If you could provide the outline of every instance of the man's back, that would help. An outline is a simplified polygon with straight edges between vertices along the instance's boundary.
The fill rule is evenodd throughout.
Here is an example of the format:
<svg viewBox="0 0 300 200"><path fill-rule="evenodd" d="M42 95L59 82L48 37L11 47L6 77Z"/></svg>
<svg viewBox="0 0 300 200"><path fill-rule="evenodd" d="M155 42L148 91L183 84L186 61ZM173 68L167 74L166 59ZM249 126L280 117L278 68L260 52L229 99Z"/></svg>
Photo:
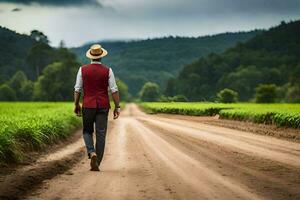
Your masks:
<svg viewBox="0 0 300 200"><path fill-rule="evenodd" d="M110 107L109 103L108 90L109 81L108 83L109 77L109 68L102 64L98 63L91 63L93 64L86 65L81 68L82 73L83 87L84 92L83 101L83 107L88 108L108 108Z"/></svg>

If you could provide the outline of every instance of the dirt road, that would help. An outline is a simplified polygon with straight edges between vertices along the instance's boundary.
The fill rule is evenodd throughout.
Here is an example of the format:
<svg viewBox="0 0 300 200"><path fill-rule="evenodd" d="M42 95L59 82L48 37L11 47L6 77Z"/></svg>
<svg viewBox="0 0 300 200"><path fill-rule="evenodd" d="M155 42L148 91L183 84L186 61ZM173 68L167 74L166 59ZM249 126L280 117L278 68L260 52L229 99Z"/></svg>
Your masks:
<svg viewBox="0 0 300 200"><path fill-rule="evenodd" d="M129 104L126 108L119 119L110 123L110 130L107 136L107 145L104 159L100 172L89 172L89 161L85 158L66 174L60 175L44 183L42 188L31 194L27 199L85 199L89 200L142 199L223 199L300 199L300 143L294 143L270 137L219 127L202 124L183 117L170 119L167 115L161 116L144 114L133 104Z"/></svg>

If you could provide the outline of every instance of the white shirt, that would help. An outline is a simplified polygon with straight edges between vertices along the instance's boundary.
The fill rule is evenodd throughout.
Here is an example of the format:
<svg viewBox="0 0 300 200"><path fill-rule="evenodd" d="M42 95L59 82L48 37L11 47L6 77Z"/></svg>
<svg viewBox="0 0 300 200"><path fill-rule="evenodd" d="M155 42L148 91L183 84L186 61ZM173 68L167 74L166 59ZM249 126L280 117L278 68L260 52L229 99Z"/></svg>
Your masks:
<svg viewBox="0 0 300 200"><path fill-rule="evenodd" d="M109 84L109 88L111 91L113 93L118 91L118 89L115 79L114 74L111 68L109 68L109 81L108 79ZM76 83L74 87L75 91L77 92L81 92L83 88L82 72L81 67L80 67L77 74ZM91 64L101 64L101 62L92 61Z"/></svg>

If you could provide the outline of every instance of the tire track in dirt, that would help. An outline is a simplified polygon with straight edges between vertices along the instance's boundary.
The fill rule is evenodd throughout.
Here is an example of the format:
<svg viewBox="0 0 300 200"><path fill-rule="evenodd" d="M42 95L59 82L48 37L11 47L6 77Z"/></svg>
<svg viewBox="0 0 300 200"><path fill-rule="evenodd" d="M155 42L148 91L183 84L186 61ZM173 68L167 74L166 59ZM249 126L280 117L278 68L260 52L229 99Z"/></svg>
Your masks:
<svg viewBox="0 0 300 200"><path fill-rule="evenodd" d="M300 198L299 186L300 188L299 176L294 176L300 173L300 169L285 166L280 163L241 153L225 147L183 135L175 132L171 132L160 127L154 126L144 121L142 122L156 134L171 144L175 145L179 149L200 162L204 163L211 169L217 172L223 176L229 177L254 190L262 196L272 199L288 199L292 197L295 199Z"/></svg>
<svg viewBox="0 0 300 200"><path fill-rule="evenodd" d="M300 161L299 156L295 155L294 151L295 152L299 151L299 144L294 144L292 143L287 146L287 150L290 146L297 149L291 150L292 154L278 151L274 151L271 149L265 148L261 146L253 145L238 139L238 135L234 137L236 138L228 137L226 133L222 132L225 128L215 134L219 127L209 127L210 130L203 130L193 127L193 122L188 122L188 121L177 123L172 120L162 119L159 118L157 119L143 117L139 117L139 119L145 120L155 125L162 127L171 131L179 132L199 139L209 141L213 143L216 143L223 146L230 147L237 149L241 151L249 153L266 158L280 162L297 167L300 167ZM252 134L252 138L257 136ZM232 130L228 129L227 128L227 132ZM266 139L270 139L266 136L265 137ZM276 146L275 142L273 145Z"/></svg>
<svg viewBox="0 0 300 200"><path fill-rule="evenodd" d="M42 189L27 197L27 199L151 199L155 195L156 199L176 199L166 186L161 180L154 166L154 161L150 159L144 149L145 145L138 139L134 133L128 131L129 121L124 117L116 121L110 123L113 124L113 129L107 134L107 147L103 163L100 173L89 171L89 164L88 160L84 160L75 167L72 171L73 176L65 175L59 176L45 183ZM122 113L122 115L129 115L129 113Z"/></svg>
<svg viewBox="0 0 300 200"><path fill-rule="evenodd" d="M199 126L199 123L194 121L189 121L187 115L185 121L181 115L181 119L174 119L174 116L172 116L172 120L168 119L165 114L164 117L155 117L161 121L169 122L190 127L191 128L195 128L198 130L202 130L207 131L208 129L211 134L222 135L226 134L226 137L228 137L232 139L236 139L247 143L252 145L256 145L261 147L266 148L273 150L278 150L282 152L288 152L289 154L293 154L297 156L300 156L299 145L298 143L293 143L286 141L274 138L268 136L255 135L247 133L248 132L239 131L227 128L217 127L217 131L212 130L212 126L200 123L201 126ZM267 140L266 141L266 136L269 139Z"/></svg>
<svg viewBox="0 0 300 200"><path fill-rule="evenodd" d="M152 131L144 126L140 123L133 119L130 124L136 129L138 129L141 137L146 141L149 146L149 149L153 150L157 156L159 156L164 163L179 176L197 192L197 198L211 199L215 198L222 199L263 199L252 193L245 188L243 188L236 183L231 180L228 180L221 175L216 173L208 168L202 163L194 159L159 137Z"/></svg>
<svg viewBox="0 0 300 200"><path fill-rule="evenodd" d="M300 184L299 145L294 143L226 128L211 126L189 121L188 119L169 119L165 116L147 115L139 110L136 105L129 103L119 119L115 121L110 121L109 127L113 127L108 131L105 156L99 173L89 171L89 161L85 158L69 171L73 175L63 174L45 182L40 189L31 194L27 199L103 199L107 200L130 199L222 199L296 199L300 196L298 189Z"/></svg>
<svg viewBox="0 0 300 200"><path fill-rule="evenodd" d="M54 177L58 174L64 173L79 161L83 156L83 141L76 139L74 143L68 144L69 145L61 144L66 148L62 149L59 149L49 154L44 155L35 161L35 162L25 166L21 166L16 169L11 173L10 173L5 176L1 177L0 186L0 199L21 199L29 192L34 189L46 179L50 179ZM77 131L74 135L79 135L81 131Z"/></svg>

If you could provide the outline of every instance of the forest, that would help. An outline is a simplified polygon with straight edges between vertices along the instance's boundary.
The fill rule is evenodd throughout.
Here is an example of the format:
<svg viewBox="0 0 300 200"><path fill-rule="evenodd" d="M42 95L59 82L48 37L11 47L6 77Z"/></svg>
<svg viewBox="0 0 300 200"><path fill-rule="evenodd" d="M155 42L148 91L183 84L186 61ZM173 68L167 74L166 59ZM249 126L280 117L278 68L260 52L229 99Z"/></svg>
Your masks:
<svg viewBox="0 0 300 200"><path fill-rule="evenodd" d="M203 57L211 53L221 53L228 48L233 46L238 42L243 42L262 32L258 30L254 30L256 31L232 33L225 33L216 35L197 37L173 37L173 36L161 38L132 41L116 41L98 42L109 51L109 55L103 59L103 62L113 69L119 78L127 84L129 88L129 92L135 97L137 97L139 92L144 84L149 81L156 83L163 89L166 87L166 84L169 79L176 76L181 69L186 65L194 61L200 57ZM91 44L87 44L80 47L71 49L78 57L80 62L85 63L89 61L85 58L85 53Z"/></svg>
<svg viewBox="0 0 300 200"><path fill-rule="evenodd" d="M75 55L65 48L63 42L61 44L59 48L50 47L48 37L41 32L36 30L31 31L30 35L19 34L10 30L0 27L0 33L1 37L0 44L0 75L0 99L6 101L29 101L33 100L38 101L71 101L73 94L72 94L75 76L80 65L77 61Z"/></svg>
<svg viewBox="0 0 300 200"><path fill-rule="evenodd" d="M170 96L181 94L185 96L192 101L215 101L217 98L217 93L226 88L235 91L238 95L238 101L253 101L258 87L271 88L275 96L275 102L300 102L300 96L300 21L293 21L288 23L282 22L279 26L273 27L266 31L264 31L248 41L244 43L239 43L234 47L230 48L223 53L219 54L213 53L194 62L184 67L177 77L169 79L164 95Z"/></svg>
<svg viewBox="0 0 300 200"><path fill-rule="evenodd" d="M234 33L226 33L217 35L194 38L172 37L134 41L105 42L100 43L109 51L109 55L102 61L114 69L115 74L118 78L118 82L123 100L141 99L143 101L212 101L231 102L242 101L273 102L300 102L300 37L300 21L293 21L288 23L283 22L279 25L268 30ZM67 49L62 41L59 47L53 47L49 45L48 37L38 30L34 30L28 35L20 34L2 27L0 31L1 38L0 43L0 101L71 101L76 74L80 65L89 61L83 57L90 44L78 48ZM224 96L228 99L222 100Z"/></svg>

